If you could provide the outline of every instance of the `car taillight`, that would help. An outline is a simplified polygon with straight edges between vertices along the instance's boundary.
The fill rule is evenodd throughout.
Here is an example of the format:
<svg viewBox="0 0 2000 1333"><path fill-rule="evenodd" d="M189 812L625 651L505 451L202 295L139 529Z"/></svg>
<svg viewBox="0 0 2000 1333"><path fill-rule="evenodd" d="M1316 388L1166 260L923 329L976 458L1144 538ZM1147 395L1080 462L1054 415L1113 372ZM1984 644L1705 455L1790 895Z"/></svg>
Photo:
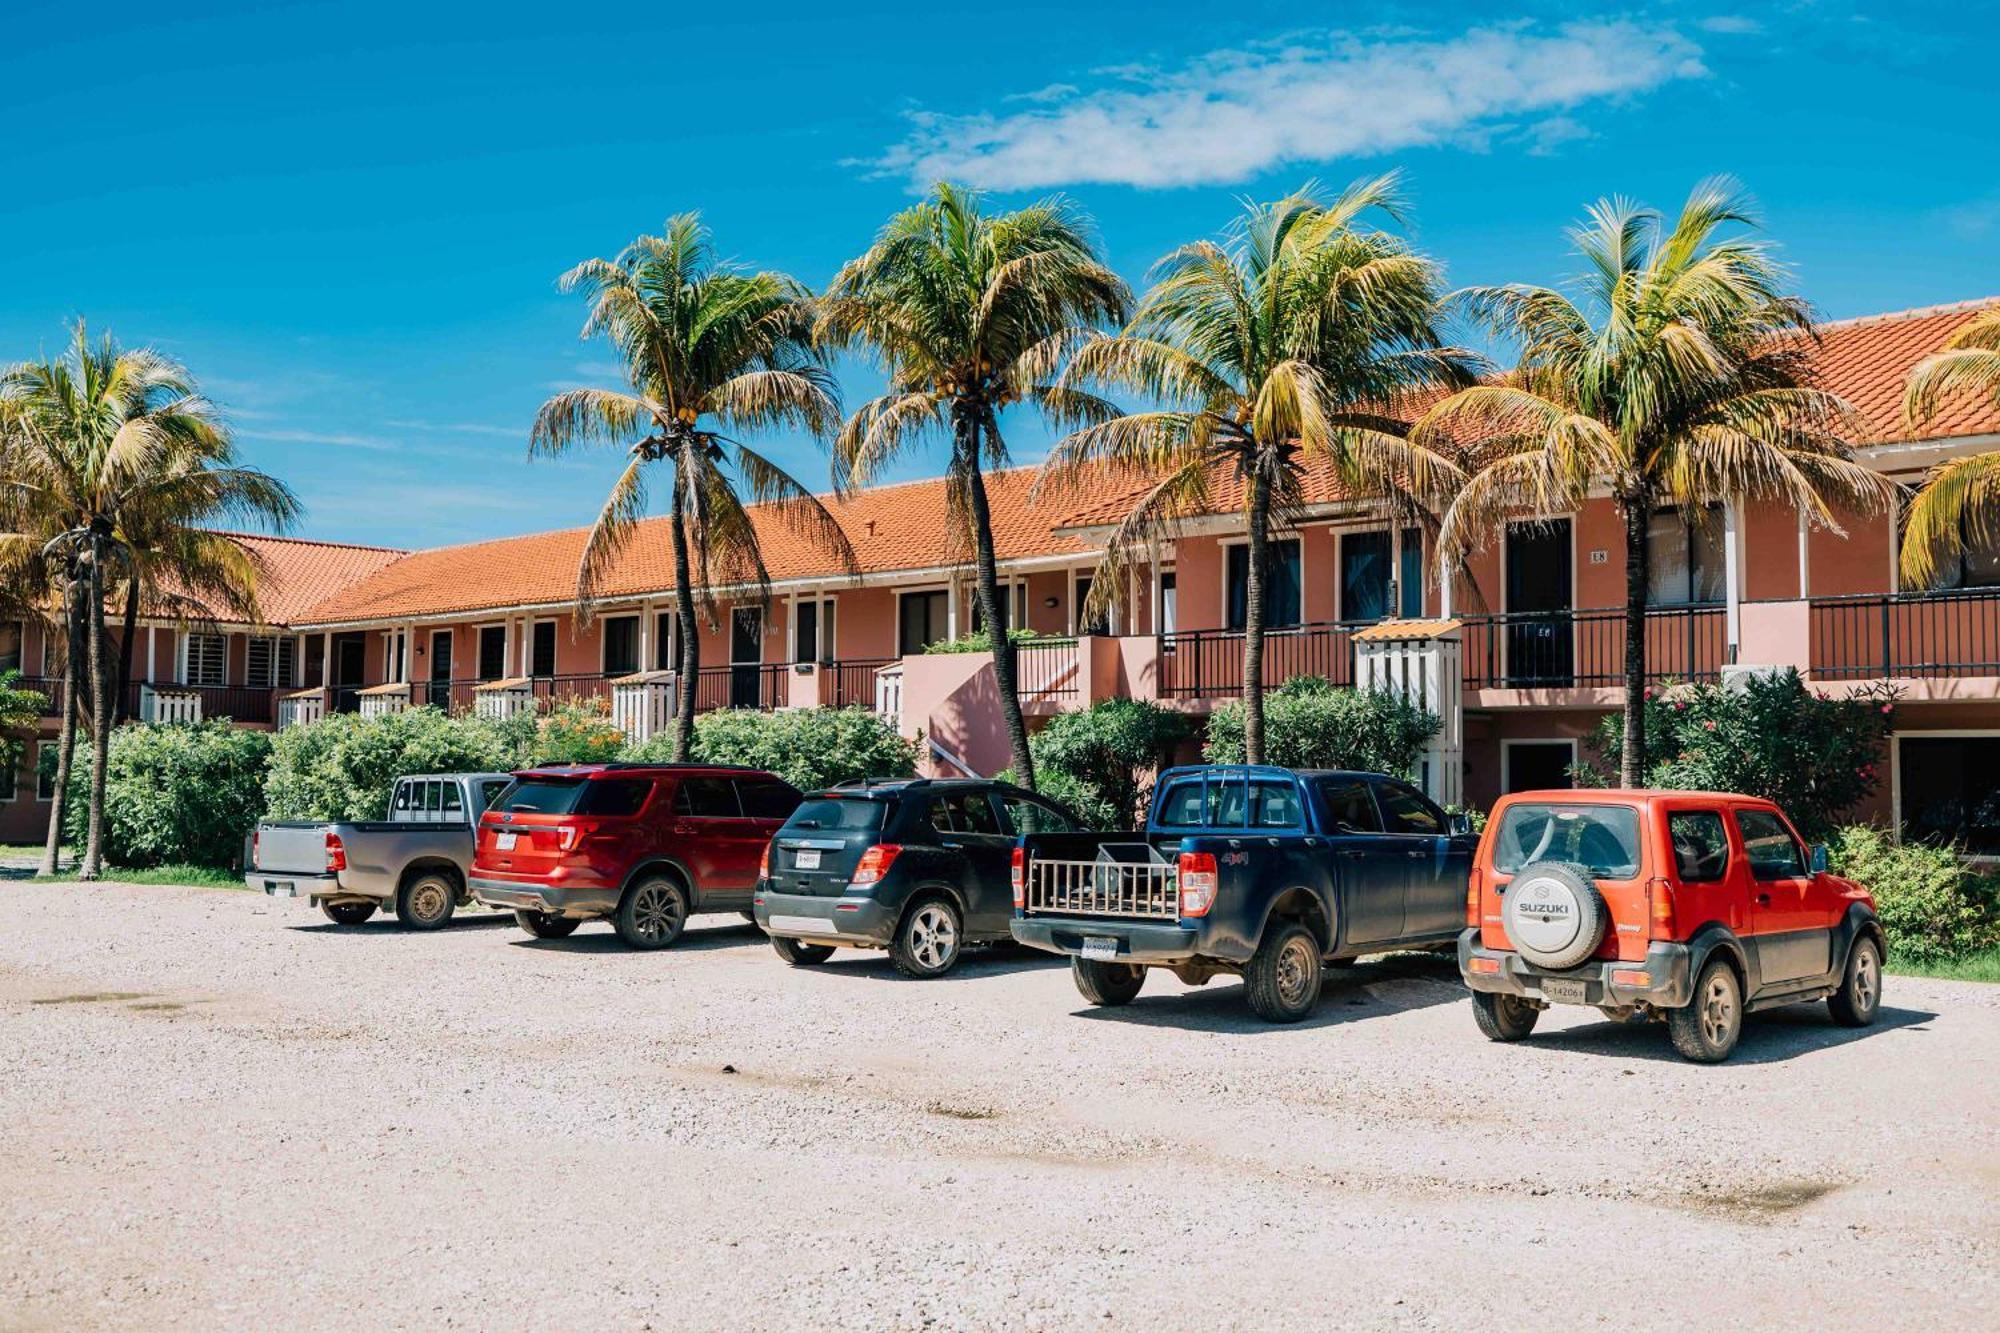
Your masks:
<svg viewBox="0 0 2000 1333"><path fill-rule="evenodd" d="M1023 909L1025 905L1025 855L1023 847L1017 846L1012 850L1010 875L1012 890L1013 904L1016 909Z"/></svg>
<svg viewBox="0 0 2000 1333"><path fill-rule="evenodd" d="M330 830L325 836L325 870L330 873L347 870L348 863L342 839Z"/></svg>
<svg viewBox="0 0 2000 1333"><path fill-rule="evenodd" d="M1178 874L1181 916L1197 917L1206 915L1216 900L1219 882L1218 866L1214 855L1206 852L1182 852L1178 860Z"/></svg>
<svg viewBox="0 0 2000 1333"><path fill-rule="evenodd" d="M770 878L771 868L771 843L767 842L764 847L761 856L758 871L758 877L760 881Z"/></svg>
<svg viewBox="0 0 2000 1333"><path fill-rule="evenodd" d="M1650 902L1651 939L1675 939L1675 907L1670 882L1663 878L1654 878L1648 882L1648 894Z"/></svg>
<svg viewBox="0 0 2000 1333"><path fill-rule="evenodd" d="M1480 904L1482 889L1482 877L1476 865L1469 873L1465 903L1466 925L1470 928L1478 929L1481 924L1481 915Z"/></svg>
<svg viewBox="0 0 2000 1333"><path fill-rule="evenodd" d="M877 844L869 847L863 854L851 877L850 883L854 885L867 885L876 883L883 878L902 849L899 844Z"/></svg>
<svg viewBox="0 0 2000 1333"><path fill-rule="evenodd" d="M250 864L253 869L260 864L261 829L253 830Z"/></svg>

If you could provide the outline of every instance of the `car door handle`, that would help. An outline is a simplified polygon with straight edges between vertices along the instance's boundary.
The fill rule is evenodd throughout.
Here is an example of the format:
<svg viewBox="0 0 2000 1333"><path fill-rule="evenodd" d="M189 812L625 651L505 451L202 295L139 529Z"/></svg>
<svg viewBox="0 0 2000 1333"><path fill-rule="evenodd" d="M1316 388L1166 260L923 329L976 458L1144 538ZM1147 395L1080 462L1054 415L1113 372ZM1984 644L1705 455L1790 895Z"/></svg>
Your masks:
<svg viewBox="0 0 2000 1333"><path fill-rule="evenodd" d="M1406 851L1406 856L1411 859L1427 859L1431 854L1429 851L1418 849Z"/></svg>
<svg viewBox="0 0 2000 1333"><path fill-rule="evenodd" d="M686 824L675 824L672 828L672 832L677 836L693 836L699 831L691 826Z"/></svg>
<svg viewBox="0 0 2000 1333"><path fill-rule="evenodd" d="M944 848L952 850L963 850L963 844L951 841L942 841L940 845Z"/></svg>

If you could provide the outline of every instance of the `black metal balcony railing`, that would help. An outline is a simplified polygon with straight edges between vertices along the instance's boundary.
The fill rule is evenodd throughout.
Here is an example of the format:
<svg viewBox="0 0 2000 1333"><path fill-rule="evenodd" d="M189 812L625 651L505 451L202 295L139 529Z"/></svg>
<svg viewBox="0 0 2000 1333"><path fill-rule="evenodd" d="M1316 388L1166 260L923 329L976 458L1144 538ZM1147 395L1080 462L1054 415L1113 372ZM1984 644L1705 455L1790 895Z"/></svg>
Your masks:
<svg viewBox="0 0 2000 1333"><path fill-rule="evenodd" d="M770 710L789 704L789 678L791 667L785 664L744 664L702 668L699 673L695 693L697 713L728 708Z"/></svg>
<svg viewBox="0 0 2000 1333"><path fill-rule="evenodd" d="M1016 676L1018 693L1024 701L1072 699L1078 697L1082 686L1079 678L1080 658L1076 639L1024 641L1016 644Z"/></svg>
<svg viewBox="0 0 2000 1333"><path fill-rule="evenodd" d="M843 659L821 665L822 686L821 702L835 707L856 706L874 707L877 696L877 676L880 669L892 665L900 659L883 658L879 659Z"/></svg>
<svg viewBox="0 0 2000 1333"><path fill-rule="evenodd" d="M1625 680L1626 621L1624 608L1603 608L1564 612L1461 616L1465 684L1469 687L1545 689L1579 686L1616 686ZM1648 682L1715 680L1727 658L1727 611L1720 605L1649 608L1645 617L1645 662Z"/></svg>
<svg viewBox="0 0 2000 1333"><path fill-rule="evenodd" d="M18 688L39 693L44 699L42 717L61 717L61 696L63 685L62 677L24 677L17 681Z"/></svg>
<svg viewBox="0 0 2000 1333"><path fill-rule="evenodd" d="M2000 588L1954 591L1848 596L1812 599L1809 610L1810 668L1813 676L1830 679L1926 678L1950 675L2000 675Z"/></svg>
<svg viewBox="0 0 2000 1333"><path fill-rule="evenodd" d="M1241 630L1194 630L1158 636L1160 696L1183 699L1227 697L1241 693L1244 680L1243 666L1244 634ZM1351 633L1362 626L1334 623L1321 623L1268 629L1265 633L1262 674L1268 687L1298 676L1318 676L1338 685L1352 685L1355 676Z"/></svg>

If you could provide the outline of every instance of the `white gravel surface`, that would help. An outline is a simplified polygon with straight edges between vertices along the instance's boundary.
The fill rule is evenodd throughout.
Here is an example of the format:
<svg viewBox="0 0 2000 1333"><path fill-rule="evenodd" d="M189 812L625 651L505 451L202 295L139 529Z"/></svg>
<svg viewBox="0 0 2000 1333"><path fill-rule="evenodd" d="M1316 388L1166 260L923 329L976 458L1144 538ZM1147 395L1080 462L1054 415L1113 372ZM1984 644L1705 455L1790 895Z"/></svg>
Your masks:
<svg viewBox="0 0 2000 1333"><path fill-rule="evenodd" d="M1853 1034L1812 1006L1755 1017L1732 1064L1706 1069L1678 1062L1663 1034L1565 1010L1514 1048L1480 1040L1450 960L1401 956L1334 976L1313 1019L1284 1029L1255 1023L1230 979L1193 992L1160 973L1128 1010L1087 1010L1054 959L995 951L937 983L902 980L879 955L843 953L818 969L789 969L736 917L702 917L673 951L632 954L596 925L564 941L532 941L507 921L473 918L437 934L332 927L310 909L221 890L4 883L0 898L0 1327L1037 1328L1992 1328L2000 1278L2000 988L1889 977L1881 1024Z"/></svg>

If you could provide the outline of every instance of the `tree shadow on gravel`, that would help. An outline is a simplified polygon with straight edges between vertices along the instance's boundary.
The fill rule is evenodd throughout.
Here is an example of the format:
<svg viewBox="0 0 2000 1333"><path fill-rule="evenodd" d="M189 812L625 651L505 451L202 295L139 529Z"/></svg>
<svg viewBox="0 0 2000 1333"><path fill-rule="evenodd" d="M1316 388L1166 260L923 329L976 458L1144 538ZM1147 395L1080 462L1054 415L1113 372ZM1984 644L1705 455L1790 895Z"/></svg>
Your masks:
<svg viewBox="0 0 2000 1333"><path fill-rule="evenodd" d="M702 914L692 918L680 937L666 949L651 951L662 954L700 952L767 944L767 938L759 928L732 913L712 915ZM540 939L523 932L508 941L511 946L545 953L608 954L634 954L648 952L625 945L608 921L591 921L583 924L574 934L562 939Z"/></svg>
<svg viewBox="0 0 2000 1333"><path fill-rule="evenodd" d="M315 920L287 924L284 929L308 935L418 935L430 932L411 931L401 926L391 911L377 915L358 925L340 925L315 914ZM467 930L515 924L511 913L478 913L456 916L440 930L447 934Z"/></svg>
<svg viewBox="0 0 2000 1333"><path fill-rule="evenodd" d="M1348 968L1327 968L1323 976L1320 1002L1311 1014L1295 1024L1266 1023L1250 1011L1241 981L1225 976L1211 980L1205 988L1182 994L1149 997L1144 991L1133 1003L1120 1007L1085 1007L1076 1016L1098 1021L1203 1031L1254 1034L1332 1026L1463 1001L1467 994L1460 981L1455 956L1444 954L1400 953L1381 956Z"/></svg>
<svg viewBox="0 0 2000 1333"><path fill-rule="evenodd" d="M1822 1001L1782 1007L1748 1015L1737 1047L1725 1063L1735 1065L1780 1063L1898 1031L1926 1033L1924 1025L1939 1016L1934 1012L1882 1006L1874 1025L1863 1028L1844 1028L1832 1022ZM1628 1023L1602 1021L1528 1037L1525 1044L1547 1049L1628 1059L1686 1063L1673 1048L1663 1023Z"/></svg>
<svg viewBox="0 0 2000 1333"><path fill-rule="evenodd" d="M954 968L943 976L931 978L911 977L897 969L885 950L841 949L825 962L812 966L809 971L866 980L933 985L1017 972L1067 968L1067 959L1044 951L1014 944L1010 941L966 947Z"/></svg>

